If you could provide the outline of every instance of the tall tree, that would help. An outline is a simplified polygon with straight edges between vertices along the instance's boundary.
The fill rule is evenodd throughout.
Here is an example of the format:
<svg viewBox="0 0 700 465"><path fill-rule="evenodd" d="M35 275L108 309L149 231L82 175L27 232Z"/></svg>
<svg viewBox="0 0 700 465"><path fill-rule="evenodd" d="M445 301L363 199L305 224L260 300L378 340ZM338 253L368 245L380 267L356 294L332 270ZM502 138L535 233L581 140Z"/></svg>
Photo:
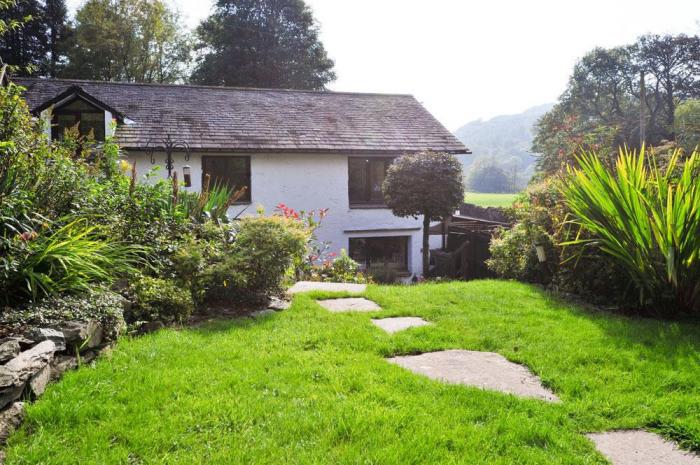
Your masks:
<svg viewBox="0 0 700 465"><path fill-rule="evenodd" d="M0 38L0 56L4 62L13 66L15 73L25 75L36 73L44 59L46 51L45 38L45 26L41 20L42 4L36 0L20 0L12 2L6 2L6 7L0 10L0 21L6 24L16 21L22 22L22 27L8 27Z"/></svg>
<svg viewBox="0 0 700 465"><path fill-rule="evenodd" d="M66 61L65 54L65 44L70 35L71 29L67 19L67 9L65 4L65 0L46 0L43 9L43 17L46 30L45 34L46 38L46 54L42 68L43 74L54 78Z"/></svg>
<svg viewBox="0 0 700 465"><path fill-rule="evenodd" d="M116 81L172 83L182 81L187 73L191 50L189 37L185 32L178 13L170 9L162 0L89 0L76 12L75 29L67 52L69 64L61 74L65 77Z"/></svg>
<svg viewBox="0 0 700 465"><path fill-rule="evenodd" d="M538 122L532 151L541 154L537 167L546 174L560 169L573 161L573 153L582 148L609 155L622 145L638 148L642 138L647 144L658 145L665 140L674 140L674 118L676 106L687 99L700 98L700 36L669 36L648 35L641 37L634 45L609 49L595 49L582 58L576 65L566 90L555 107ZM640 97L642 75L646 91L644 97Z"/></svg>
<svg viewBox="0 0 700 465"><path fill-rule="evenodd" d="M301 0L218 0L212 14L196 29L202 54L191 78L193 82L216 85L305 89L322 89L336 77L333 70L334 62L328 57L325 49L319 38L319 30L309 7Z"/></svg>

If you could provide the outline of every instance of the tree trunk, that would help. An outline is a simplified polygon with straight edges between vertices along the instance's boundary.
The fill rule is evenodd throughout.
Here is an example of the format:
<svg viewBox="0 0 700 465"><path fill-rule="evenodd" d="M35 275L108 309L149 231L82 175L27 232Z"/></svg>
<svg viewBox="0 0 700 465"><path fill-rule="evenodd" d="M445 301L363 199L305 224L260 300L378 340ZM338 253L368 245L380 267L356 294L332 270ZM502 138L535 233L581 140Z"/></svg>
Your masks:
<svg viewBox="0 0 700 465"><path fill-rule="evenodd" d="M429 234L430 222L429 215L424 215L423 224L423 244L422 251L423 263L422 270L424 279L428 277L429 269Z"/></svg>

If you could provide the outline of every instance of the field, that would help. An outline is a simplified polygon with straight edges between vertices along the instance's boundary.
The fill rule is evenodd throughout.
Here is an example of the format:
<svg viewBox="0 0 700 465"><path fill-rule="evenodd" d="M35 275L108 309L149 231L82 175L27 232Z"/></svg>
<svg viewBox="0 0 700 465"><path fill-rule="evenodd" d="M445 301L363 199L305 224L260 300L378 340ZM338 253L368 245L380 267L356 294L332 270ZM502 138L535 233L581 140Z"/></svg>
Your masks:
<svg viewBox="0 0 700 465"><path fill-rule="evenodd" d="M465 196L465 202L475 204L484 207L507 207L512 205L513 201L517 198L518 194L516 193L485 193L467 192Z"/></svg>
<svg viewBox="0 0 700 465"><path fill-rule="evenodd" d="M430 463L484 465L537 464L586 465L607 463L583 433L616 429L646 428L678 441L684 448L700 449L700 324L630 318L582 309L554 299L535 287L496 280L404 286L370 286L365 295L384 309L373 313L336 314L323 309L313 300L329 294L298 295L289 310L263 317L211 322L202 327L164 330L143 337L122 340L109 356L69 374L29 408L22 430L10 437L7 464L22 464L171 464L368 464L401 465ZM559 404L430 380L384 361L389 356L457 348L498 352L512 361L526 365L562 400ZM371 324L370 317L419 316L434 324L389 335Z"/></svg>

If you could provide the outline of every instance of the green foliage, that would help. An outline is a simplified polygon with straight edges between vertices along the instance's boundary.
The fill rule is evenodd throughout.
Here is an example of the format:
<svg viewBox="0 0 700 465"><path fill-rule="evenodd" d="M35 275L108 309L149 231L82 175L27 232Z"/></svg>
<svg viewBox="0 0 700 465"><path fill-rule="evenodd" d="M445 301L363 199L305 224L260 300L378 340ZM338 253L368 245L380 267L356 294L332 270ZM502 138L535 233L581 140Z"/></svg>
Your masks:
<svg viewBox="0 0 700 465"><path fill-rule="evenodd" d="M191 45L177 12L171 9L166 2L159 0L148 1L114 0L88 0L78 9L75 19L75 30L67 44L68 65L61 75L72 78L124 81L172 83L183 81L188 67Z"/></svg>
<svg viewBox="0 0 700 465"><path fill-rule="evenodd" d="M440 220L452 214L462 203L464 196L461 165L455 157L448 154L427 151L398 157L388 169L384 183L382 187L387 204L394 214L401 217L425 215L432 221Z"/></svg>
<svg viewBox="0 0 700 465"><path fill-rule="evenodd" d="M201 23L197 30L199 41L198 48L203 52L191 77L192 82L204 84L249 87L308 89L324 89L327 84L335 79L334 66L318 36L319 32L311 10L303 0L220 0L215 3L213 13Z"/></svg>
<svg viewBox="0 0 700 465"><path fill-rule="evenodd" d="M194 311L194 303L190 291L172 280L144 276L134 280L128 292L132 300L132 305L125 313L125 319L130 324L147 321L160 321L164 323L178 323L185 322Z"/></svg>
<svg viewBox="0 0 700 465"><path fill-rule="evenodd" d="M423 275L427 276L429 268L429 233L430 221L442 220L452 214L463 203L464 195L463 176L460 162L452 155L445 153L426 151L402 156L396 159L388 169L382 188L387 205L395 215L402 217L423 215Z"/></svg>
<svg viewBox="0 0 700 465"><path fill-rule="evenodd" d="M490 243L490 249L491 256L487 261L488 268L501 277L529 282L542 282L542 268L536 256L535 243L545 245L550 257L553 257L551 237L541 228L537 227L529 222L518 222L510 229L502 229L496 232Z"/></svg>
<svg viewBox="0 0 700 465"><path fill-rule="evenodd" d="M0 337L21 334L28 327L55 327L67 321L83 321L96 320L101 321L107 340L115 340L124 329L125 325L123 314L124 298L116 292L100 287L95 287L82 294L54 296L48 298L38 303L30 304L15 308L6 308L0 314Z"/></svg>
<svg viewBox="0 0 700 465"><path fill-rule="evenodd" d="M341 249L340 253L337 257L328 259L322 263L314 266L310 270L309 275L303 278L314 281L331 282L356 283L366 283L370 281L366 275L360 269L359 264L349 257L345 249Z"/></svg>
<svg viewBox="0 0 700 465"><path fill-rule="evenodd" d="M67 21L67 12L64 0L21 0L0 2L0 55L4 62L11 65L13 72L22 75L35 74L55 77L64 59L62 43L70 33L70 26Z"/></svg>
<svg viewBox="0 0 700 465"><path fill-rule="evenodd" d="M680 167L680 150L673 154L666 169L660 169L654 156L648 157L643 148L639 154L633 151L621 150L614 170L606 168L595 153L585 153L578 158L579 167L569 170L570 176L563 188L564 195L573 215L573 223L592 234L593 238L575 239L568 243L575 244L593 242L624 269L639 293L639 304L654 312L666 315L700 310L700 184L697 179L700 168L700 154L695 152Z"/></svg>
<svg viewBox="0 0 700 465"><path fill-rule="evenodd" d="M275 215L270 217L260 216L241 219L238 223L234 242L221 262L213 265L206 274L211 277L212 286L208 293L211 299L254 299L266 296L280 290L284 278L293 271L292 267L303 260L311 233L307 226L300 221L282 216Z"/></svg>
<svg viewBox="0 0 700 465"><path fill-rule="evenodd" d="M183 210L184 214L195 221L200 222L212 220L218 223L228 222L229 219L227 215L229 208L244 195L246 191L245 187L239 189L223 184L216 183L210 187L209 182L209 177L207 174L205 184L200 192L181 192L177 198L178 207Z"/></svg>
<svg viewBox="0 0 700 465"><path fill-rule="evenodd" d="M505 171L500 167L493 163L486 163L472 167L466 180L466 187L470 190L476 192L496 193L513 192L516 188L512 184Z"/></svg>
<svg viewBox="0 0 700 465"><path fill-rule="evenodd" d="M695 99L686 101L677 105L675 116L675 123L676 139L678 143L685 151L689 153L696 149L700 149L700 99Z"/></svg>
<svg viewBox="0 0 700 465"><path fill-rule="evenodd" d="M676 105L690 99L700 99L700 36L675 35L644 35L633 45L608 49L596 48L586 55L575 66L568 85L559 102L537 125L533 151L540 154L538 169L545 174L553 173L575 164L576 154L582 151L596 151L602 159L613 159L619 146L640 147L640 112L644 111L644 139L647 145L659 146L674 139L674 129ZM646 93L644 101L640 100L641 79L640 72L644 73Z"/></svg>
<svg viewBox="0 0 700 465"><path fill-rule="evenodd" d="M111 283L119 277L133 272L144 250L136 245L129 245L113 240L103 231L94 226L88 226L86 219L77 219L53 231L48 229L19 234L10 241L8 254L10 267L0 271L0 288L7 303L23 295L29 296L35 301L46 296L67 293L76 293L88 291L95 283Z"/></svg>

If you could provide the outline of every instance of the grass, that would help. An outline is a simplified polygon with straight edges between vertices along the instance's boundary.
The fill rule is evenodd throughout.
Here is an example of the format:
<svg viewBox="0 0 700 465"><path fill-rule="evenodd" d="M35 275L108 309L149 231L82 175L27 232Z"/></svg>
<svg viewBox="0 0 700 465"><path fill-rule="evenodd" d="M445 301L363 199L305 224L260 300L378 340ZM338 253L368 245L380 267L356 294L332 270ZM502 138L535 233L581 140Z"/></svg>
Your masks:
<svg viewBox="0 0 700 465"><path fill-rule="evenodd" d="M196 329L168 330L118 343L111 356L67 375L27 409L27 419L21 430L9 439L8 464L334 464L606 464L582 433L624 428L648 428L680 442L684 447L700 450L700 324L637 319L586 311L558 301L531 286L496 280L409 286L370 286L366 295L385 309L371 314L331 314L313 301L328 294L299 295L290 310L256 320L218 321ZM385 362L387 356L453 348L495 351L532 369L563 401L557 404L436 382ZM418 315L435 324L390 335L371 325L370 317L379 316Z"/></svg>
<svg viewBox="0 0 700 465"><path fill-rule="evenodd" d="M519 193L487 193L467 192L465 195L465 202L477 205L483 207L510 207L517 197Z"/></svg>

